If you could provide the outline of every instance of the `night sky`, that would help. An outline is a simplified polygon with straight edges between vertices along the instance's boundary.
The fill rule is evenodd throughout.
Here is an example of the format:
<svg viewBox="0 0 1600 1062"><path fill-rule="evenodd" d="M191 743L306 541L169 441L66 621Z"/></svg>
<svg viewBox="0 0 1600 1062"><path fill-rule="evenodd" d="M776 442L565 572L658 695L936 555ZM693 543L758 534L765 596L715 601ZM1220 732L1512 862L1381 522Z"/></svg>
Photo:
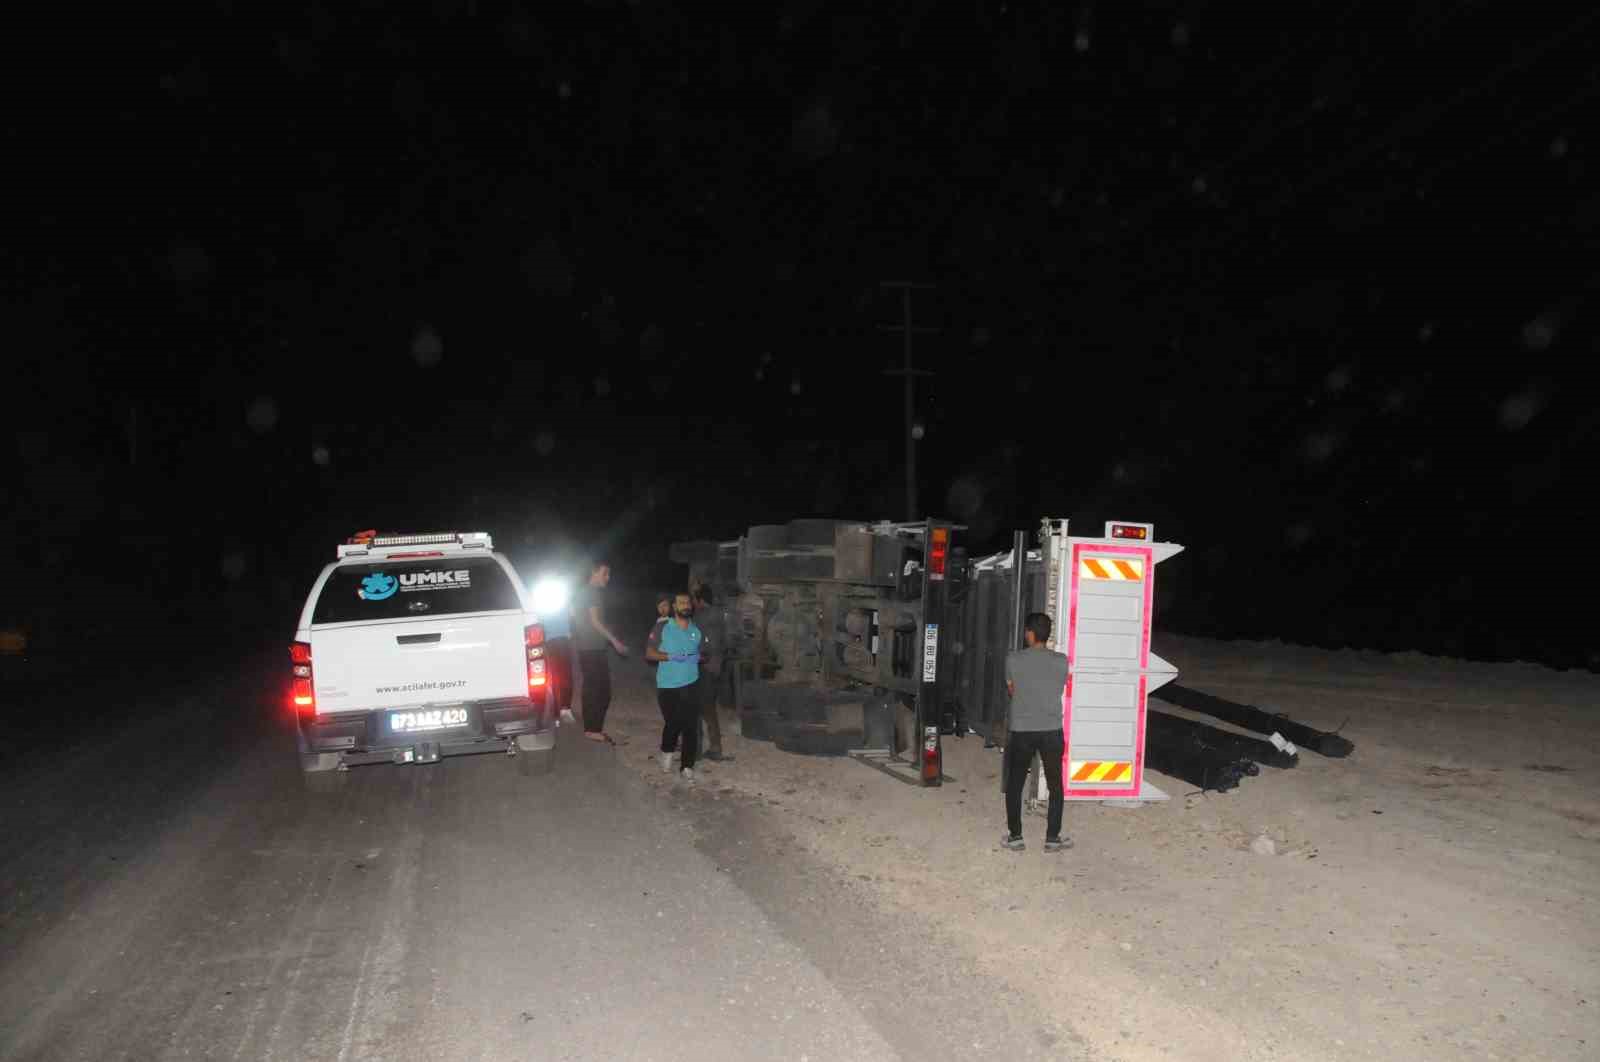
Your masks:
<svg viewBox="0 0 1600 1062"><path fill-rule="evenodd" d="M483 528L530 570L604 551L624 584L667 580L665 544L803 516L904 517L903 421L899 295L881 282L914 280L915 347L921 508L963 521L974 553L1055 514L1094 534L1106 518L1146 520L1189 551L1164 566L1160 622L1194 633L1600 667L1586 548L1599 408L1588 383L1600 306L1600 16L1574 5L1483 2L685 4L648 2L214 5L81 21L9 61L19 85L5 116L11 211L2 245L9 355L5 617L67 644L84 613L284 633L332 544L355 529Z"/></svg>

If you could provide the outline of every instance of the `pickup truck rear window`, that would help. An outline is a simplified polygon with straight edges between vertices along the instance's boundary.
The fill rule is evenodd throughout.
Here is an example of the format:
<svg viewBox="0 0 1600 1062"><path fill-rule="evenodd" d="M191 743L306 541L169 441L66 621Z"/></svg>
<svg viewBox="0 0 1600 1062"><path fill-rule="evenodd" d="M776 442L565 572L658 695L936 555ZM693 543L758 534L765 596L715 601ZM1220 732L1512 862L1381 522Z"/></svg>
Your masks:
<svg viewBox="0 0 1600 1062"><path fill-rule="evenodd" d="M339 567L329 576L313 609L312 624L441 616L476 612L522 609L520 598L503 568L491 557L445 557L421 561L377 562Z"/></svg>

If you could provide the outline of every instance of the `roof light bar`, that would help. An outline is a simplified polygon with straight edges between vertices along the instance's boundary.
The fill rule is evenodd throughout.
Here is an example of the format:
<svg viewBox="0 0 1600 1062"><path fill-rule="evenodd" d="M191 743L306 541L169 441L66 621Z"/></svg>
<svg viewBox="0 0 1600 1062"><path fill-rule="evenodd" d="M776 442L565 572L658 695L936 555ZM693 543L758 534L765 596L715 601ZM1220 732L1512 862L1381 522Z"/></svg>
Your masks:
<svg viewBox="0 0 1600 1062"><path fill-rule="evenodd" d="M454 544L462 537L460 532L449 532L447 533L437 533L385 536L376 537L371 540L370 545L376 547L445 544Z"/></svg>
<svg viewBox="0 0 1600 1062"><path fill-rule="evenodd" d="M337 546L337 555L340 559L368 555L374 551L417 546L455 546L462 550L493 550L492 537L486 532L452 532L379 536L373 531L362 531L353 536L345 543ZM426 553L417 553L412 556L444 556L440 550ZM384 554L393 558L399 554Z"/></svg>

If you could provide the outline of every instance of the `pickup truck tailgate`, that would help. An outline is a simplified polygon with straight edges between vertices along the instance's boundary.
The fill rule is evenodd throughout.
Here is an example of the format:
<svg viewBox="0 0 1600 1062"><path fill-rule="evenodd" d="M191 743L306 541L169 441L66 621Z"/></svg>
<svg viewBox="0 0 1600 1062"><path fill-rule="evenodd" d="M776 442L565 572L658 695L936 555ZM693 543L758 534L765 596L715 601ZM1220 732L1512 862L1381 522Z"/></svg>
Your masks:
<svg viewBox="0 0 1600 1062"><path fill-rule="evenodd" d="M521 612L331 626L312 629L315 695L320 712L326 714L435 703L527 696L527 675Z"/></svg>

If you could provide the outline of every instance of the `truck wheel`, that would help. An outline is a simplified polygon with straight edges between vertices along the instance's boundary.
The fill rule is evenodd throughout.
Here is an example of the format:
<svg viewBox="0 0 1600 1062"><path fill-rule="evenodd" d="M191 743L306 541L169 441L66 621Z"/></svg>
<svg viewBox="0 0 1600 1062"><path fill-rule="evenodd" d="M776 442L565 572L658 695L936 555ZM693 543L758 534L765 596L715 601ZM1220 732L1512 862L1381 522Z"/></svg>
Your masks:
<svg viewBox="0 0 1600 1062"><path fill-rule="evenodd" d="M782 724L779 717L775 712L743 711L739 718L740 735L743 739L753 741L773 741Z"/></svg>
<svg viewBox="0 0 1600 1062"><path fill-rule="evenodd" d="M784 525L756 525L749 528L746 537L746 545L753 549L780 549L788 543L788 528Z"/></svg>
<svg viewBox="0 0 1600 1062"><path fill-rule="evenodd" d="M835 544L835 529L838 521L831 519L802 518L790 521L788 525L788 545L795 546L825 547L832 548Z"/></svg>
<svg viewBox="0 0 1600 1062"><path fill-rule="evenodd" d="M824 726L808 724L781 728L775 734L775 744L780 749L792 753L821 756L845 756L851 748L862 747L863 737L861 731L833 731Z"/></svg>
<svg viewBox="0 0 1600 1062"><path fill-rule="evenodd" d="M809 581L833 579L836 563L833 553L796 553L777 556L756 556L750 559L750 576L753 581Z"/></svg>

